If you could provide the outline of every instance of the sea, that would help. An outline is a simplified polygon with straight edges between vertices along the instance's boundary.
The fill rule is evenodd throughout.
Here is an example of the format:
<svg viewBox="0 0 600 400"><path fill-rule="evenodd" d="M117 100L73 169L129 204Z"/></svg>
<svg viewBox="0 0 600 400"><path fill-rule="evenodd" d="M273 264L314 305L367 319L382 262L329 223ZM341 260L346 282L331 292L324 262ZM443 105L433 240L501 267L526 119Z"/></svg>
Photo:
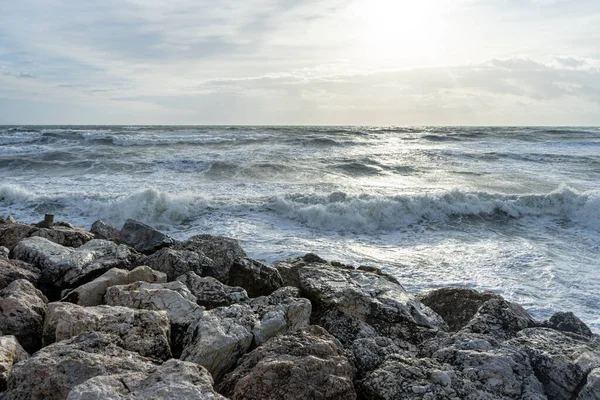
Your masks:
<svg viewBox="0 0 600 400"><path fill-rule="evenodd" d="M555 311L571 311L600 334L600 127L429 127L357 126L0 126L0 217L11 216L28 224L42 220L45 213L53 213L56 219L89 228L94 221L103 220L120 228L127 217L143 221L178 239L204 233L237 238L250 257L268 263L310 252L348 264L376 266L394 275L411 294L444 286L461 286L492 291L524 306L536 319L546 319Z"/></svg>

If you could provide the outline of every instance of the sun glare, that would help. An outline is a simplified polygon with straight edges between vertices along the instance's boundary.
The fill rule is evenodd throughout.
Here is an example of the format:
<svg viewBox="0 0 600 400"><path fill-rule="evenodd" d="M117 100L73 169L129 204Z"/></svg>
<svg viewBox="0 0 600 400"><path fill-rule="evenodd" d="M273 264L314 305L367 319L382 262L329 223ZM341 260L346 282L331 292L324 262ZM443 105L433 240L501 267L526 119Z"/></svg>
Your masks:
<svg viewBox="0 0 600 400"><path fill-rule="evenodd" d="M355 4L354 11L354 17L357 22L356 32L358 44L357 50L366 56L378 61L385 62L420 60L433 58L443 46L447 25L444 15L448 10L450 3L446 0L424 0L420 1L394 0L358 0Z"/></svg>

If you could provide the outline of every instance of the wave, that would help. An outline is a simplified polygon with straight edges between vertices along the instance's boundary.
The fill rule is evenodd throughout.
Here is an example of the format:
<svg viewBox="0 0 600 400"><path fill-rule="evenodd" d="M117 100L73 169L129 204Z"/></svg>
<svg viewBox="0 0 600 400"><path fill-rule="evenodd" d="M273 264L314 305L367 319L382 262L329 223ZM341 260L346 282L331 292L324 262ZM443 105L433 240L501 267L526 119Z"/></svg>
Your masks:
<svg viewBox="0 0 600 400"><path fill-rule="evenodd" d="M297 221L311 228L339 231L371 232L380 231L393 231L419 224L430 223L444 223L454 218L485 218L519 219L526 217L549 217L560 220L572 221L600 231L600 192L579 192L571 188L564 187L553 192L546 194L516 195L492 194L484 192L468 192L456 190L446 192L395 196L351 195L341 192L335 192L327 196L293 195L275 198L268 209L283 217Z"/></svg>

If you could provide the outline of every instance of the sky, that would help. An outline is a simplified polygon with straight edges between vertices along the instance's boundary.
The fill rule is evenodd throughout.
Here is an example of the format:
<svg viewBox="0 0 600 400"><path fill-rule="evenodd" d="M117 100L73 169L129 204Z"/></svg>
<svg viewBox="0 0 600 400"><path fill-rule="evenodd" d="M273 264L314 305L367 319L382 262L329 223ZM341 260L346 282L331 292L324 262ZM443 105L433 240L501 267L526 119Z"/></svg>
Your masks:
<svg viewBox="0 0 600 400"><path fill-rule="evenodd" d="M164 0L0 0L0 124L144 124L365 125L600 125L600 0L585 0Z"/></svg>

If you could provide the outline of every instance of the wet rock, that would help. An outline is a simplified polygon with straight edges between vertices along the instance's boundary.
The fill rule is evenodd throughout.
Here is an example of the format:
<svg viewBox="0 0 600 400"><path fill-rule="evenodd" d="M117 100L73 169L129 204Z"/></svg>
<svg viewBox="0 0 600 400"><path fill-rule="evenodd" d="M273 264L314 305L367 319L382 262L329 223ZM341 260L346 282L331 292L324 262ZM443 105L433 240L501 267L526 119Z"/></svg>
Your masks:
<svg viewBox="0 0 600 400"><path fill-rule="evenodd" d="M596 368L589 373L587 377L585 385L579 393L577 400L595 400L600 399L600 368Z"/></svg>
<svg viewBox="0 0 600 400"><path fill-rule="evenodd" d="M545 328L531 328L520 331L515 338L506 342L507 344L517 346L524 350L530 357L532 366L539 381L543 384L545 392L549 400L568 399L575 398L578 392L586 383L586 376L594 369L600 367L600 340L597 336L592 338L560 332L556 330Z"/></svg>
<svg viewBox="0 0 600 400"><path fill-rule="evenodd" d="M228 374L219 386L220 392L234 400L249 399L356 399L353 383L354 369L346 358L339 342L322 328L317 326L310 326L290 334L276 337L243 357L234 371Z"/></svg>
<svg viewBox="0 0 600 400"><path fill-rule="evenodd" d="M498 339L507 339L513 337L520 331L526 328L537 326L533 319L520 305L506 301L503 299L494 298L485 302L479 309L475 315L461 331L475 333L486 334Z"/></svg>
<svg viewBox="0 0 600 400"><path fill-rule="evenodd" d="M244 288L250 297L266 296L283 286L283 281L277 269L263 264L257 261L246 258L238 258L232 263L229 274L228 284L232 286L239 286Z"/></svg>
<svg viewBox="0 0 600 400"><path fill-rule="evenodd" d="M80 227L68 226L54 225L50 227L38 229L30 233L29 237L42 237L63 246L77 248L95 238L94 234Z"/></svg>
<svg viewBox="0 0 600 400"><path fill-rule="evenodd" d="M203 254L191 251L183 250L176 250L172 248L166 248L158 251L151 255L140 260L139 263L150 266L151 268L166 274L168 281L172 281L181 275L191 271L201 276L205 275L205 270L214 268L214 262Z"/></svg>
<svg viewBox="0 0 600 400"><path fill-rule="evenodd" d="M128 219L121 230L119 241L121 242L130 245L138 251L145 254L151 254L165 247L172 246L175 242L175 240L150 226L136 220Z"/></svg>
<svg viewBox="0 0 600 400"><path fill-rule="evenodd" d="M17 260L0 259L0 289L4 288L14 281L20 279L24 279L35 285L37 284L41 273L39 269L35 268L33 265Z"/></svg>
<svg viewBox="0 0 600 400"><path fill-rule="evenodd" d="M446 287L427 292L417 297L421 302L441 316L448 325L450 332L455 332L463 328L473 317L481 306L487 301L491 299L502 299L502 297L491 292L480 292L464 287Z"/></svg>
<svg viewBox="0 0 600 400"><path fill-rule="evenodd" d="M33 227L33 226L21 223L15 222L5 222L4 224L0 224L0 245L12 250L17 243L21 240L29 236L33 232L38 228Z"/></svg>
<svg viewBox="0 0 600 400"><path fill-rule="evenodd" d="M207 309L212 309L217 307L226 306L242 302L247 301L249 298L246 292L243 288L224 285L216 279L211 277L201 277L191 271L178 277L177 280L183 283L197 299L197 304L203 306Z"/></svg>
<svg viewBox="0 0 600 400"><path fill-rule="evenodd" d="M58 341L65 340L87 332L103 332L116 335L123 340L123 348L154 359L165 360L171 358L170 339L170 324L167 313L162 311L137 310L125 307L96 306L92 307L83 307L70 303L55 302L48 305L43 332L43 342L45 346Z"/></svg>
<svg viewBox="0 0 600 400"><path fill-rule="evenodd" d="M16 280L4 289L0 291L0 335L14 335L26 351L30 353L37 351L41 347L42 341L42 331L46 310L47 298L29 282L25 280Z"/></svg>
<svg viewBox="0 0 600 400"><path fill-rule="evenodd" d="M73 388L68 395L67 400L82 400L131 399L192 400L200 399L205 400L226 400L224 397L214 391L212 378L205 368L198 365L173 359L166 362L149 373L128 373L94 377Z"/></svg>
<svg viewBox="0 0 600 400"><path fill-rule="evenodd" d="M124 285L140 281L152 283L159 282L166 282L166 274L153 270L146 266L139 266L131 271L115 268L108 271L96 279L66 293L61 300L77 304L83 306L94 306L104 304L104 296L108 287L118 285Z"/></svg>
<svg viewBox="0 0 600 400"><path fill-rule="evenodd" d="M247 256L236 240L225 237L208 235L204 234L191 237L187 240L177 244L173 248L177 250L185 250L195 252L204 255L213 261L213 265L207 265L200 275L214 277L223 283L228 284L229 272L234 261L239 258L243 258Z"/></svg>
<svg viewBox="0 0 600 400"><path fill-rule="evenodd" d="M51 298L59 298L61 290L79 286L92 280L113 268L131 269L138 256L136 252L124 245L118 245L112 242L104 240L92 240L76 249L62 246L40 237L32 237L21 240L13 250L13 256L20 260L31 263L41 270L40 285Z"/></svg>
<svg viewBox="0 0 600 400"><path fill-rule="evenodd" d="M6 390L7 382L12 366L18 362L26 360L29 356L25 350L21 346L15 337L11 335L9 336L0 336L0 392Z"/></svg>
<svg viewBox="0 0 600 400"><path fill-rule="evenodd" d="M125 350L123 342L118 336L97 332L83 334L69 340L55 343L42 349L23 362L14 365L8 380L8 388L4 398L14 400L60 400L65 399L70 391L76 386L96 376L136 372L149 373L156 369L156 364L151 360L131 351Z"/></svg>
<svg viewBox="0 0 600 400"><path fill-rule="evenodd" d="M96 239L101 239L113 241L118 243L120 239L121 231L112 225L100 220L98 220L93 223L91 227L90 232L94 234Z"/></svg>
<svg viewBox="0 0 600 400"><path fill-rule="evenodd" d="M589 327L582 321L571 312L555 312L548 321L544 321L543 325L550 328L565 332L569 332L581 335L590 337L593 335Z"/></svg>

